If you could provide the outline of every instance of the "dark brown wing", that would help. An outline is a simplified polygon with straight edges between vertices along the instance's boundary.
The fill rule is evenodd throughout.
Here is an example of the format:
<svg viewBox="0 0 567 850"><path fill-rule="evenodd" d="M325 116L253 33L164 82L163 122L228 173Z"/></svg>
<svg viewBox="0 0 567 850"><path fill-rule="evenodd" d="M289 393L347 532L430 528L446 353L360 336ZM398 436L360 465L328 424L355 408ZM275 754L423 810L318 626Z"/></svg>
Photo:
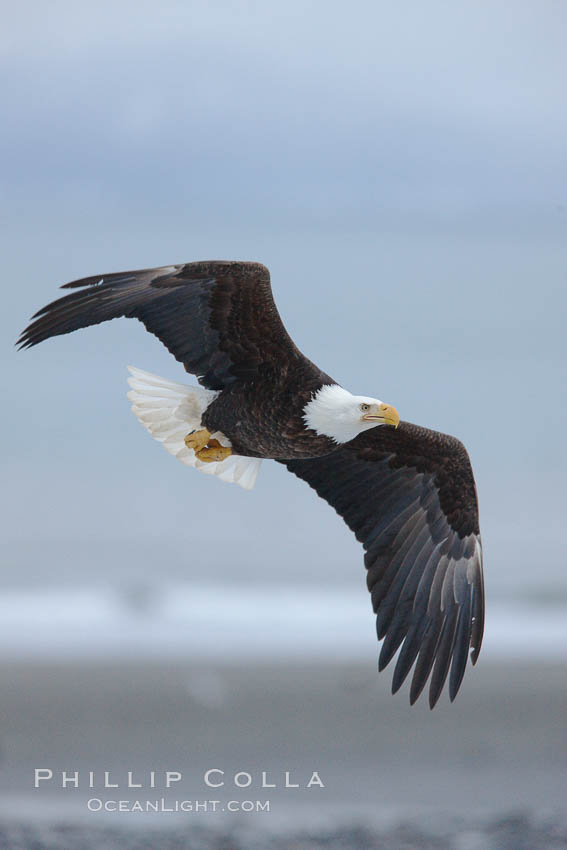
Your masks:
<svg viewBox="0 0 567 850"><path fill-rule="evenodd" d="M403 422L395 429L385 425L365 432L330 455L315 459L285 461L287 468L314 488L342 517L364 547L367 581L377 619L378 639L384 638L378 666L381 671L401 647L393 675L393 693L398 690L415 662L410 692L411 704L419 697L431 673L429 700L431 708L436 704L450 669L449 690L452 701L462 682L470 646L472 664L476 662L481 646L484 621L484 591L476 489L468 455L463 445L455 438Z"/></svg>
<svg viewBox="0 0 567 850"><path fill-rule="evenodd" d="M268 268L258 263L222 261L207 261L157 268L95 276L68 283L63 288L78 289L51 303L34 315L34 320L17 341L21 347L30 347L50 337L119 317L138 318L151 333L155 334L190 373L196 374L203 386L219 391L236 380L251 380L262 370L302 356L285 330L272 296Z"/></svg>

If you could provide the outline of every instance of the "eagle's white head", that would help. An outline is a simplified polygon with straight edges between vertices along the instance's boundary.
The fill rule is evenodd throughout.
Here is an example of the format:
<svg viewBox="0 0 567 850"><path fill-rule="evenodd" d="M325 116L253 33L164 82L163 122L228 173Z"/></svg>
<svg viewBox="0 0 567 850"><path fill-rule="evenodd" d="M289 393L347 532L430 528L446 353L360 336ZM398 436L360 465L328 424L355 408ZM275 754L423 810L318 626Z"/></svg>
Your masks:
<svg viewBox="0 0 567 850"><path fill-rule="evenodd" d="M385 424L397 427L401 418L395 408L375 398L354 395L337 385L324 385L314 395L304 408L303 417L307 428L314 430L319 435L324 435L339 443L347 443L363 431Z"/></svg>

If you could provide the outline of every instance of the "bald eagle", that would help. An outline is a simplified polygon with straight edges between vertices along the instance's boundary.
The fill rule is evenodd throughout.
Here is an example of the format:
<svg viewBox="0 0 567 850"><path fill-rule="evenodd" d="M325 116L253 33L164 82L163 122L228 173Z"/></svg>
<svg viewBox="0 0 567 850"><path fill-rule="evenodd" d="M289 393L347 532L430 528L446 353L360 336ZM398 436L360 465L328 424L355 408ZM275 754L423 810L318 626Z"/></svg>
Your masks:
<svg viewBox="0 0 567 850"><path fill-rule="evenodd" d="M273 299L268 268L253 262L207 261L87 277L63 286L74 291L40 309L17 343L26 349L48 338L119 317L138 318L198 380L201 387L181 385L131 367L129 396L134 413L149 432L183 463L249 490L254 486L262 458L274 459L308 484L338 512L363 546L365 568L381 646L378 669L382 670L398 652L391 691L397 692L413 667L409 701L413 704L429 680L429 706L434 707L449 675L449 695L453 701L462 682L469 652L474 665L480 651L484 620L484 591L476 490L468 453L456 438L401 421L395 408L377 398L351 394L306 358L287 333Z"/></svg>

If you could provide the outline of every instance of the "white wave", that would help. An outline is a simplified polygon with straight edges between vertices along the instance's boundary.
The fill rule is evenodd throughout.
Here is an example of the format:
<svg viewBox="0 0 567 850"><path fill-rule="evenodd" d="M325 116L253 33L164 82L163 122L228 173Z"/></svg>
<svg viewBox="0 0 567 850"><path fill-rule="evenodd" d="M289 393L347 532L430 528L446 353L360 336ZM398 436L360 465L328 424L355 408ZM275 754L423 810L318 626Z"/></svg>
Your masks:
<svg viewBox="0 0 567 850"><path fill-rule="evenodd" d="M374 619L365 590L349 591L342 587L316 588L182 584L168 587L125 590L93 588L5 591L0 598L0 656L35 659L66 658L159 658L216 659L220 661L305 660L312 659L374 661L377 656ZM567 655L567 609L563 607L534 609L521 603L489 605L482 657L558 658Z"/></svg>

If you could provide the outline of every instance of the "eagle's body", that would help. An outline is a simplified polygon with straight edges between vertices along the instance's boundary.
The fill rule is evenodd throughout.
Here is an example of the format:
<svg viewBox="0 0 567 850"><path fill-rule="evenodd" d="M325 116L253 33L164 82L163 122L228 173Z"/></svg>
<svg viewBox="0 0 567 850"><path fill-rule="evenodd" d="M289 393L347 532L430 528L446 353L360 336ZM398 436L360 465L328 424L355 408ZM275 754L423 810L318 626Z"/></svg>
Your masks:
<svg viewBox="0 0 567 850"><path fill-rule="evenodd" d="M275 459L310 458L328 454L338 446L329 436L319 435L305 427L303 416L304 409L315 393L324 386L335 382L314 367L310 370L299 364L284 375L270 375L259 379L254 383L238 382L230 386L211 402L202 418L202 425L211 432L220 431L230 440L234 453L241 456Z"/></svg>
<svg viewBox="0 0 567 850"><path fill-rule="evenodd" d="M42 309L20 339L21 346L29 347L49 337L122 316L138 318L203 385L191 388L130 368L132 410L149 432L183 463L250 489L255 483L261 458L276 459L317 491L341 515L363 545L379 640L385 637L380 656L380 670L399 651L392 689L397 690L415 662L410 698L413 703L430 677L430 705L435 705L448 674L451 699L455 697L463 677L470 647L474 664L481 646L484 617L482 559L475 485L467 452L457 439L401 421L394 408L372 397L352 395L305 357L288 336L273 300L268 270L258 263L209 261L86 278L66 285L77 290Z"/></svg>

